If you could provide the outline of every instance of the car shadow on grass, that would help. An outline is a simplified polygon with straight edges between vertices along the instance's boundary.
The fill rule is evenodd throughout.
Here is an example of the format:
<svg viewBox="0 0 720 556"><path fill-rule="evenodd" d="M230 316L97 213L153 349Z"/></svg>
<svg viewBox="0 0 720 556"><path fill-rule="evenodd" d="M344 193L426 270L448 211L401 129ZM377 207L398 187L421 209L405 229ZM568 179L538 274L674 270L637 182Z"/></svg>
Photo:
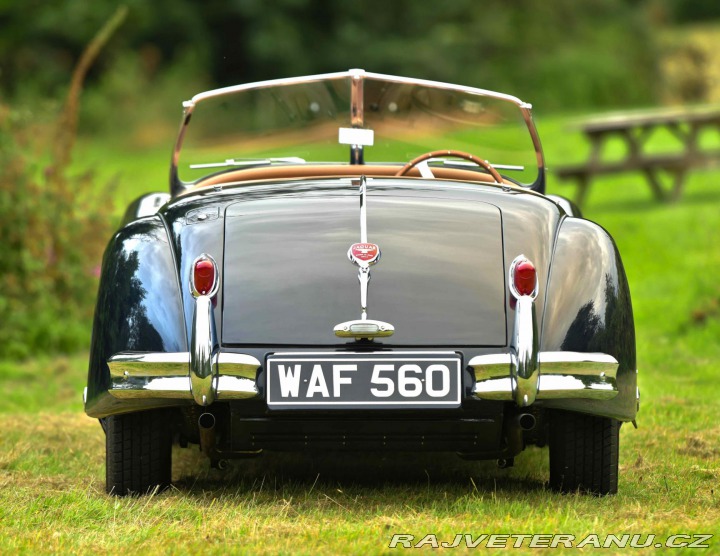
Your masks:
<svg viewBox="0 0 720 556"><path fill-rule="evenodd" d="M174 487L188 496L200 495L205 497L210 490L223 495L234 495L264 491L286 496L289 490L299 495L313 490L348 489L375 492L385 490L418 491L426 489L436 494L439 489L459 494L470 491L480 495L503 492L508 494L518 492L529 494L546 489L547 465L545 461L548 452L535 449L528 449L516 459L514 467L500 469L496 461L466 461L453 453L373 452L327 452L319 454L266 452L257 458L230 460L224 470L211 469L207 460L191 446L190 450L175 450Z"/></svg>

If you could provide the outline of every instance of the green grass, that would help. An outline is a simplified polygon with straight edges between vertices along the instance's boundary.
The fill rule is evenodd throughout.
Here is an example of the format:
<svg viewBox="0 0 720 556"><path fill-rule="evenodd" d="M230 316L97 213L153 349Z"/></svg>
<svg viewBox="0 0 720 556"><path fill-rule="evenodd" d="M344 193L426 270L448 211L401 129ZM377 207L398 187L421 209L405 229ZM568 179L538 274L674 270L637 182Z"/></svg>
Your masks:
<svg viewBox="0 0 720 556"><path fill-rule="evenodd" d="M643 179L633 174L596 180L587 199L586 216L607 228L618 243L627 271L634 303L642 399L637 430L626 424L621 431L620 494L605 498L557 494L547 490L547 451L533 448L517 458L515 468L500 471L491 462L467 463L452 457L401 455L382 458L334 456L316 458L267 456L256 460L239 461L223 472L212 470L195 450L176 450L175 488L158 496L118 500L104 495L104 440L97 422L83 416L80 395L85 380L86 356L0 364L0 553L179 553L317 554L394 552L386 548L393 533L414 534L417 540L429 532L448 542L458 533L566 533L582 538L588 534L656 534L661 541L670 534L717 533L706 553L720 553L720 386L720 172L696 172L690 176L683 198L677 204L658 204ZM166 174L140 178L156 154L112 151L102 172L123 171L122 195L166 188ZM584 147L576 136L565 134L562 119L539 122L550 166L568 156L581 160ZM551 180L550 191L571 196L574 188ZM103 144L85 150L103 159ZM525 547L516 553L535 552Z"/></svg>

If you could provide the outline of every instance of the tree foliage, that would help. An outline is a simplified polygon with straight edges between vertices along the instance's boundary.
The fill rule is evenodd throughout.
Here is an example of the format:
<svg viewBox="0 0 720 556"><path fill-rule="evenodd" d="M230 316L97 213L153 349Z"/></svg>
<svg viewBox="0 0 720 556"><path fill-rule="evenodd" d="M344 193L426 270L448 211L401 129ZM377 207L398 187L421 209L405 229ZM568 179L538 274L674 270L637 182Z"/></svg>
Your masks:
<svg viewBox="0 0 720 556"><path fill-rule="evenodd" d="M96 70L96 76L126 52L142 53L150 72L160 72L180 63L189 77L203 72L217 85L360 67L373 71L394 73L451 81L514 93L547 110L646 104L656 100L656 24L659 19L691 18L716 14L715 3L661 0L556 0L552 2L485 0L458 0L440 5L410 0L347 2L325 0L167 0L126 0L130 15L122 33L113 39ZM100 0L90 3L73 0L56 3L29 0L0 7L0 87L8 94L31 91L50 94L65 85L69 71L86 41L116 7L110 0Z"/></svg>
<svg viewBox="0 0 720 556"><path fill-rule="evenodd" d="M110 228L112 209L112 188L96 188L92 172L75 175L69 171L77 123L79 98L85 74L102 48L125 16L120 9L88 45L73 73L70 89L64 108L58 117L43 118L35 111L0 104L0 246L3 255L0 259L0 356L22 357L41 351L70 351L81 347L97 283L97 264Z"/></svg>

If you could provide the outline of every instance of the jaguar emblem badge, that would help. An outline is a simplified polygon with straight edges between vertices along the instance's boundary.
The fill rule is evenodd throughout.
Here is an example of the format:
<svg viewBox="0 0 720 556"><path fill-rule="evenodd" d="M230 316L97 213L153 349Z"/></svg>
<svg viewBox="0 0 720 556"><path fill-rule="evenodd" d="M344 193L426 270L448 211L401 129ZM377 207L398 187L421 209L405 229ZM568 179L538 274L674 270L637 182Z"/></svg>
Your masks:
<svg viewBox="0 0 720 556"><path fill-rule="evenodd" d="M348 259L359 267L368 267L376 263L380 257L380 250L378 245L371 243L356 243L351 245L348 251Z"/></svg>
<svg viewBox="0 0 720 556"><path fill-rule="evenodd" d="M361 317L359 320L348 321L334 326L334 334L339 337L372 340L377 337L387 337L394 333L394 326L386 322L368 319L368 287L370 279L370 267L379 261L381 252L378 245L367 241L367 207L366 203L367 189L367 181L364 175L360 179L359 185L360 207L360 242L352 244L347 253L349 260L358 267L358 278L360 285Z"/></svg>

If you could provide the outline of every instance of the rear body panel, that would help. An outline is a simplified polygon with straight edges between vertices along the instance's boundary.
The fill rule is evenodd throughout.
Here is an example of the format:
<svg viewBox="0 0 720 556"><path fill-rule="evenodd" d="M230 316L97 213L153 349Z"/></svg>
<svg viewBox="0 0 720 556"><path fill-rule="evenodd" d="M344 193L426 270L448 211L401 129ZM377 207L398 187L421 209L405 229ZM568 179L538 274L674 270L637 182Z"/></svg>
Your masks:
<svg viewBox="0 0 720 556"><path fill-rule="evenodd" d="M127 310L116 315L112 307L128 305L128 294L105 280L101 286L88 389L88 413L98 417L168 404L190 406L187 400L129 399L120 404L108 394L109 370L105 361L121 351L182 351L188 349L194 306L188 283L192 261L201 253L211 253L221 270L221 287L214 301L215 326L222 352L246 354L261 362L256 379L257 399L265 400L265 357L283 351L354 351L386 349L453 350L462 356L463 403L454 418L465 419L469 407L485 407L502 416L502 403L473 399L474 376L467 364L474 356L508 351L515 312L514 300L507 292L507 266L520 253L535 262L540 286L536 304L541 351L604 351L619 360L617 375L619 394L611 401L559 400L537 402L537 407L549 405L631 420L636 410L634 338L627 282L613 242L598 225L569 217L552 201L529 191L448 181L372 179L368 182L368 238L379 245L383 253L369 285L369 315L394 323L396 334L365 344L332 336L336 323L360 316L357 270L346 259L347 246L359 240L357 189L350 178L255 184L203 190L177 198L146 224L130 223L107 250L106 265L121 256L149 257L167 266L162 284L135 273L163 311L153 310L152 327L164 340L156 346L107 341L106 330L136 327L137 320ZM140 232L142 237L130 243L118 239ZM273 417L265 404L263 415ZM382 411L383 420L395 414Z"/></svg>
<svg viewBox="0 0 720 556"><path fill-rule="evenodd" d="M361 300L356 270L346 257L348 247L359 240L358 200L352 189L345 187L302 198L241 201L229 205L226 209L222 343L228 345L274 344L331 346L339 342L333 331L335 324L359 317ZM373 190L368 205L369 239L380 246L382 259L373 269L369 290L369 316L394 324L396 333L385 342L409 346L471 345L500 346L506 345L505 306L505 287L500 210L485 202L436 198L429 202L411 195L404 196L385 188Z"/></svg>
<svg viewBox="0 0 720 556"><path fill-rule="evenodd" d="M555 238L562 213L555 204L534 193L459 182L422 180L372 179L368 181L368 236L382 251L381 261L374 267L369 290L370 314L392 322L392 316L384 313L387 302L396 307L396 318L411 318L410 327L388 339L375 341L389 346L405 346L422 308L412 306L429 303L439 317L451 312L463 324L447 323L459 335L437 334L443 345L506 346L512 325L507 316L511 303L506 290L506 268L516 255L523 253L535 262L541 284L546 283ZM217 191L200 189L169 204L163 215L172 231L180 276L189 276L192 261L201 252L211 253L224 273L216 304L223 312L216 312L216 327L224 345L257 345L243 340L242 331L231 328L242 325L233 303L258 303L227 285L272 288L280 292L284 311L296 303L305 307L304 314L324 312L328 295L337 318L327 318L327 335L306 344L292 344L283 339L280 344L306 346L331 344L338 347L354 343L332 337L332 327L340 321L359 317L360 305L357 272L345 257L349 245L360 240L357 187L352 179L327 179L241 185ZM220 216L200 222L189 222L187 215L210 206ZM182 288L188 337L192 318L193 298L188 288ZM415 295L406 281L411 280L421 288L422 295ZM541 288L536 303L543 305L546 292ZM284 314L279 310L265 318L282 319ZM412 242L402 238L414 234L424 241ZM300 243L310 237L310 246ZM279 343L260 340L257 344ZM465 310L472 302L474 311ZM264 301L276 303L266 295ZM481 320L473 311L484 314Z"/></svg>

